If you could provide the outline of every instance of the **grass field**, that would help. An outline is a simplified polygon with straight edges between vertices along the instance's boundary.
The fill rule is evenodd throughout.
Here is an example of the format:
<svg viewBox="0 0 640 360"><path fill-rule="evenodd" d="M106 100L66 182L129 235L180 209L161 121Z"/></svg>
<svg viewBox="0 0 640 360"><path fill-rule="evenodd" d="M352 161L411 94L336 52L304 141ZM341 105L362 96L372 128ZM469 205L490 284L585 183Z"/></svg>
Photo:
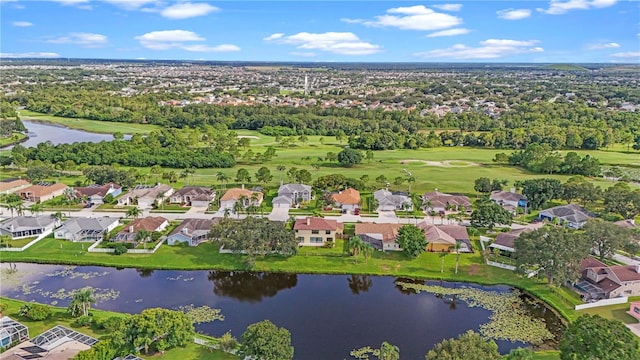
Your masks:
<svg viewBox="0 0 640 360"><path fill-rule="evenodd" d="M116 132L120 132L124 134L137 134L135 133L145 134L161 128L151 124L141 124L117 122L102 121L74 118L57 117L55 116L38 113L27 110L20 110L20 118L23 120L32 120L49 122L62 125L74 129L97 133L105 133L112 134Z"/></svg>

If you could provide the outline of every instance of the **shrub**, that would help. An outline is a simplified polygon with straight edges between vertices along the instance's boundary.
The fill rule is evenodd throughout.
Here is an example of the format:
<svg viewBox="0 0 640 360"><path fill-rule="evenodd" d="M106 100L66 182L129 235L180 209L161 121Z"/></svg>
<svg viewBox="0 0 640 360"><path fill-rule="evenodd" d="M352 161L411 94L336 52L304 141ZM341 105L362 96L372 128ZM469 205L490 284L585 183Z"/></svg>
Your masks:
<svg viewBox="0 0 640 360"><path fill-rule="evenodd" d="M221 336L219 340L219 345L220 349L226 352L228 352L237 348L238 344L236 338L232 336L230 332L227 332Z"/></svg>
<svg viewBox="0 0 640 360"><path fill-rule="evenodd" d="M0 314L4 314L8 308L8 304L6 303L0 303Z"/></svg>
<svg viewBox="0 0 640 360"><path fill-rule="evenodd" d="M114 255L120 255L126 253L128 250L127 246L121 243L120 243L115 246L114 247Z"/></svg>
<svg viewBox="0 0 640 360"><path fill-rule="evenodd" d="M112 316L100 322L99 326L105 330L109 333L113 333L120 330L124 328L124 320L122 317Z"/></svg>
<svg viewBox="0 0 640 360"><path fill-rule="evenodd" d="M20 315L32 320L37 321L44 320L48 318L51 314L51 309L49 306L35 303L31 303L25 304L18 310Z"/></svg>
<svg viewBox="0 0 640 360"><path fill-rule="evenodd" d="M74 325L81 327L88 327L92 325L93 321L93 317L91 316L80 316L75 320Z"/></svg>

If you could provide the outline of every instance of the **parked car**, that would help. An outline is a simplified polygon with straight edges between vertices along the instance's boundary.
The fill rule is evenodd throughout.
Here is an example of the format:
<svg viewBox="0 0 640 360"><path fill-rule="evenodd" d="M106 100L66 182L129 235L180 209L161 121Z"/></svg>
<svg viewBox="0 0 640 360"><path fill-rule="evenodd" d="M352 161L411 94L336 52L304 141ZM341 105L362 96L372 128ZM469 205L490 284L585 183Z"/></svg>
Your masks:
<svg viewBox="0 0 640 360"><path fill-rule="evenodd" d="M357 207L354 211L354 215L360 215L360 209L358 208Z"/></svg>

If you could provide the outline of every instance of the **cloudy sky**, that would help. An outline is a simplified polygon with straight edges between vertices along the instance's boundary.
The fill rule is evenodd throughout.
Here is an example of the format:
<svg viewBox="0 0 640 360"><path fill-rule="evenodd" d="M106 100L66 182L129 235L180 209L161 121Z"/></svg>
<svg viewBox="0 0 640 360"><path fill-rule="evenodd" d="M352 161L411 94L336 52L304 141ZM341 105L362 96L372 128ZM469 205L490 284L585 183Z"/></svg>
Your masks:
<svg viewBox="0 0 640 360"><path fill-rule="evenodd" d="M612 0L481 1L423 2L351 1L225 1L209 2L190 0L177 1L141 0L0 0L0 52L2 57L52 57L130 59L165 59L245 61L460 62L619 62L640 63L640 2Z"/></svg>

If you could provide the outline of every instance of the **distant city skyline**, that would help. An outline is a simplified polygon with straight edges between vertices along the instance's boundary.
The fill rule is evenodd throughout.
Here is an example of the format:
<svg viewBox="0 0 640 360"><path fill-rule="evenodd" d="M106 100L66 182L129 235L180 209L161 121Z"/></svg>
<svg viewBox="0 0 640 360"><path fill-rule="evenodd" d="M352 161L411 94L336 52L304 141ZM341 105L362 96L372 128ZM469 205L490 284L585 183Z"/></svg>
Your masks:
<svg viewBox="0 0 640 360"><path fill-rule="evenodd" d="M44 1L0 0L0 56L4 58L73 58L301 62L484 62L565 63L640 63L640 2L611 0L488 1L415 2L377 1L316 2L312 1L220 1L214 2L135 0L54 0Z"/></svg>

